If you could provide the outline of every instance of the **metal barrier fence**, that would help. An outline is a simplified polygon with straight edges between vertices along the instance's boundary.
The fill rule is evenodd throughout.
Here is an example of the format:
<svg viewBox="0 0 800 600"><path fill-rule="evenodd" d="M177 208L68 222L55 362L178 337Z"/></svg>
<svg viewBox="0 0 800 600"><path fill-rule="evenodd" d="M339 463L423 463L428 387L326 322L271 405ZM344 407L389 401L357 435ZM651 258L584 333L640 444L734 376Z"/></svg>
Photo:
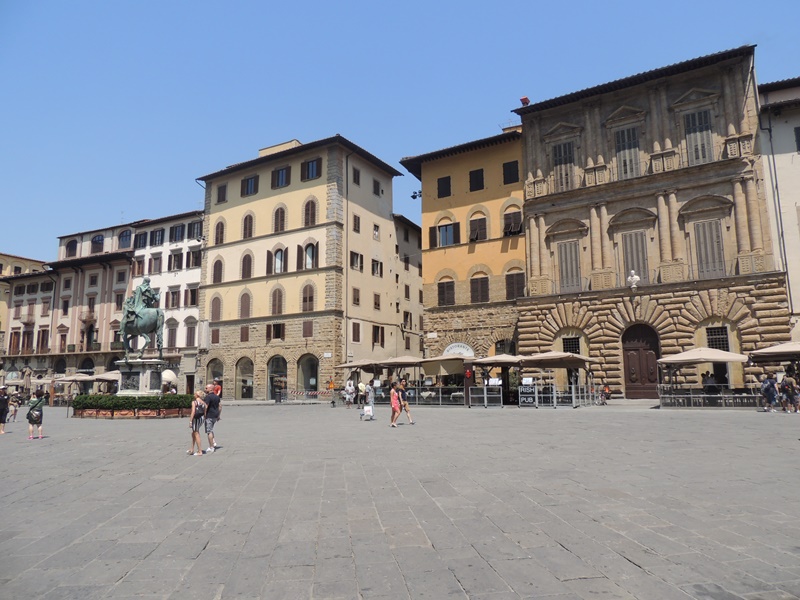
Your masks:
<svg viewBox="0 0 800 600"><path fill-rule="evenodd" d="M282 390L280 394L280 402L305 401L311 400L318 401L329 401L333 398L340 398L341 396L340 392L336 390L323 390L319 391L313 390Z"/></svg>
<svg viewBox="0 0 800 600"><path fill-rule="evenodd" d="M469 388L469 407L481 406L485 408L492 407L503 407L502 386L475 386Z"/></svg>
<svg viewBox="0 0 800 600"><path fill-rule="evenodd" d="M535 383L531 385L519 385L519 406L536 408L545 407L570 407L574 408L599 404L599 394L590 387L585 385L574 385L564 388L560 388L551 384L541 385Z"/></svg>
<svg viewBox="0 0 800 600"><path fill-rule="evenodd" d="M658 385L660 408L755 408L763 405L763 400L758 390L750 388L733 389L715 385L712 389L675 387L668 385Z"/></svg>

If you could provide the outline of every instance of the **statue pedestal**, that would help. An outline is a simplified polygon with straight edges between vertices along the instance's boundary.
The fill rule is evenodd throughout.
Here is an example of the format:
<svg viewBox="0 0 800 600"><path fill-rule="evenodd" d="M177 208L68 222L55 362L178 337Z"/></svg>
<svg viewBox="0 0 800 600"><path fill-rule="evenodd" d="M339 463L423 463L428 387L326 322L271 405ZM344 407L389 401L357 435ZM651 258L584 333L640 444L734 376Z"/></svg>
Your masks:
<svg viewBox="0 0 800 600"><path fill-rule="evenodd" d="M121 382L117 396L152 396L160 394L162 381L161 373L167 361L159 359L131 359L115 361L121 374Z"/></svg>

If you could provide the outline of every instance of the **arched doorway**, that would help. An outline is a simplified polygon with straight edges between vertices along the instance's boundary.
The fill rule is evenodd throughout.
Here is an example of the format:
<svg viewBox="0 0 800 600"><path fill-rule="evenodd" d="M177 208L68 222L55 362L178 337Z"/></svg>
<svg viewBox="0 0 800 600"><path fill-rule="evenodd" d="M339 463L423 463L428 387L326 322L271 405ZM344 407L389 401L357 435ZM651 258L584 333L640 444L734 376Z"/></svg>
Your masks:
<svg viewBox="0 0 800 600"><path fill-rule="evenodd" d="M628 328L622 335L622 342L624 366L624 374L625 394L626 398L637 399L645 398L650 399L658 399L658 368L657 361L660 356L658 333L648 325L636 324Z"/></svg>
<svg viewBox="0 0 800 600"><path fill-rule="evenodd" d="M318 371L319 362L316 356L312 355L304 355L298 360L297 383L297 389L300 391L317 391Z"/></svg>
<svg viewBox="0 0 800 600"><path fill-rule="evenodd" d="M279 355L273 357L268 364L268 399L278 402L282 402L282 393L286 390L287 378L287 362L284 357Z"/></svg>
<svg viewBox="0 0 800 600"><path fill-rule="evenodd" d="M235 380L235 399L253 399L253 378L254 372L253 361L246 357L239 359L236 365Z"/></svg>
<svg viewBox="0 0 800 600"><path fill-rule="evenodd" d="M55 374L65 374L67 367L65 359L61 358L56 361L53 369Z"/></svg>
<svg viewBox="0 0 800 600"><path fill-rule="evenodd" d="M207 365L206 384L210 384L214 382L215 379L219 379L222 386L224 369L222 361L218 359L212 359Z"/></svg>

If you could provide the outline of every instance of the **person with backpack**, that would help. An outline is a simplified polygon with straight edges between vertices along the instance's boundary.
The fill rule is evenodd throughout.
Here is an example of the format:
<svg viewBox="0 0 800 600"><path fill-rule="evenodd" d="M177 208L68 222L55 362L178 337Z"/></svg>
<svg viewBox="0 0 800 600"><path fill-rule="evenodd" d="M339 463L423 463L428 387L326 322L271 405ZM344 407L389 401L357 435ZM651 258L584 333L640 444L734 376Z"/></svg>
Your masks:
<svg viewBox="0 0 800 600"><path fill-rule="evenodd" d="M202 393L198 389L195 393L192 403L192 411L190 417L190 429L192 442L187 454L197 456L203 455L200 431L204 421L207 407L202 397Z"/></svg>
<svg viewBox="0 0 800 600"><path fill-rule="evenodd" d="M782 397L781 402L784 412L798 412L797 401L797 383L794 377L795 373L794 369L792 365L787 365L784 376L781 381L780 386L780 390Z"/></svg>
<svg viewBox="0 0 800 600"><path fill-rule="evenodd" d="M773 372L769 372L763 381L762 381L760 393L764 401L764 412L776 412L775 406L777 402L777 398L779 393L777 381Z"/></svg>
<svg viewBox="0 0 800 600"><path fill-rule="evenodd" d="M43 407L45 402L43 389L36 389L34 397L30 400L29 409L27 415L27 419L29 423L29 440L34 440L34 428L38 426L38 438L43 440Z"/></svg>

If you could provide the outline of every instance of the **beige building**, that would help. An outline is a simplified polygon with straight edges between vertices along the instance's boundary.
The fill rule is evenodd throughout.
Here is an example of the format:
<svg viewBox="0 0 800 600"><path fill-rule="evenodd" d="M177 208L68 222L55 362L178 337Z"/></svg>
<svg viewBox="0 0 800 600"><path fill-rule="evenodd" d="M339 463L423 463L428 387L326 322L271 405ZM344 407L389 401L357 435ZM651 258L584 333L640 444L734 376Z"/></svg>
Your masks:
<svg viewBox="0 0 800 600"><path fill-rule="evenodd" d="M480 357L516 351L518 317L515 299L525 295L526 252L523 219L522 147L520 127L512 127L498 135L417 156L405 158L400 163L422 183L422 230L428 233L423 244L422 264L425 308L425 345L429 355L452 354Z"/></svg>
<svg viewBox="0 0 800 600"><path fill-rule="evenodd" d="M758 85L761 110L762 151L765 167L765 184L768 200L767 205L773 230L773 252L776 257L781 257L787 273L789 300L792 319L792 341L800 341L800 329L796 326L800 318L800 77L786 80Z"/></svg>
<svg viewBox="0 0 800 600"><path fill-rule="evenodd" d="M701 345L743 353L790 337L785 277L774 253L773 234L766 202L752 45L702 57L516 109L523 125L528 298L518 300L520 349L524 353L551 350L575 350L599 359L594 377L629 397L655 397L658 378L657 358ZM711 370L718 382L738 387L753 383L756 372L737 364L714 364L683 370L683 377L696 384L699 371Z"/></svg>
<svg viewBox="0 0 800 600"><path fill-rule="evenodd" d="M29 273L44 270L44 262L38 260L26 258L9 254L0 253L0 278L9 276ZM9 284L0 280L0 353L4 352L8 320L8 302L11 290Z"/></svg>
<svg viewBox="0 0 800 600"><path fill-rule="evenodd" d="M392 178L401 174L397 170L339 135L307 144L294 141L261 150L257 158L199 178L206 188L206 223L200 304L207 331L201 326L205 381L221 377L225 397L281 399L293 394L316 395L328 389L329 381L340 387L342 374L333 366L352 360L393 357L405 344L403 318L404 297L397 294L408 283L413 290L420 287L414 270L406 271L399 257L396 220L392 212Z"/></svg>

